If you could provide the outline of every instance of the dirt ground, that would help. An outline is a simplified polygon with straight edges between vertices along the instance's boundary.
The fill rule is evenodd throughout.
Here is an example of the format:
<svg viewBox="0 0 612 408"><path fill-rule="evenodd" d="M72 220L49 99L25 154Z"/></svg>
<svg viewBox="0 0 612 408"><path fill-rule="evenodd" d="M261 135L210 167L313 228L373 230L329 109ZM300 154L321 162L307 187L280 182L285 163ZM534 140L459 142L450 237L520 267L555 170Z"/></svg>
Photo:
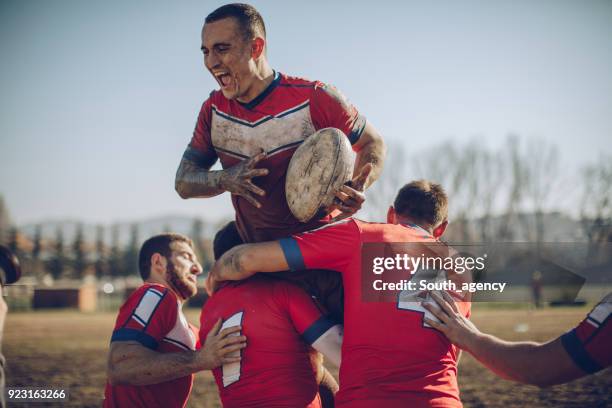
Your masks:
<svg viewBox="0 0 612 408"><path fill-rule="evenodd" d="M87 314L67 311L61 312L9 313L5 329L3 349L8 362L7 386L48 386L69 388L69 402L62 405L37 403L28 405L33 407L52 406L99 407L102 401L105 378L105 362L108 344L115 317L113 313ZM544 389L520 385L500 379L484 368L465 352L460 362L459 379L462 399L466 407L597 407L612 406L612 368L593 376L564 385ZM559 335L581 320L589 308L573 308L533 310L491 310L476 304L473 314L473 321L483 330L510 340L525 339L543 341ZM211 374L207 372L197 375L188 407L212 408L220 406L215 384ZM197 323L199 312L194 309L187 312L189 320ZM27 406L24 404L13 404L8 406Z"/></svg>

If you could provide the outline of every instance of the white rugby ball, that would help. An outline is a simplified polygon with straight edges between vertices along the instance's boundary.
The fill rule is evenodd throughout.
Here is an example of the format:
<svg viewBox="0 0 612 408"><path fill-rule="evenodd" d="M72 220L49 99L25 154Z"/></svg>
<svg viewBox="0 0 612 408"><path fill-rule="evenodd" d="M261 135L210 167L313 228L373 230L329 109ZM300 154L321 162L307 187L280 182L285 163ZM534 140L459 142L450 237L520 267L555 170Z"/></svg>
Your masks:
<svg viewBox="0 0 612 408"><path fill-rule="evenodd" d="M321 210L331 205L337 192L341 186L352 178L355 157L348 139L341 130L334 128L326 128L318 131L307 138L298 148L291 159L287 172L285 188L287 203L293 215L301 222L306 222L313 218Z"/></svg>

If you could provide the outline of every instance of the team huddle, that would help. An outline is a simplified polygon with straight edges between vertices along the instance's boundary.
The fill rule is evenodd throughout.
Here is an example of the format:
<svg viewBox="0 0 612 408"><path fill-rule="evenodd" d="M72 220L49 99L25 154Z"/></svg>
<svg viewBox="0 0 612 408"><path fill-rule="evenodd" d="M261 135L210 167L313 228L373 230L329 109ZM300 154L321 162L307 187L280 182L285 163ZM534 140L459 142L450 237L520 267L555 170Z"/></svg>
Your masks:
<svg viewBox="0 0 612 408"><path fill-rule="evenodd" d="M250 4L228 4L208 14L201 34L205 66L220 85L202 105L193 135L177 170L175 188L182 198L206 198L230 191L236 219L218 232L214 241L215 263L205 282L209 297L201 312L199 329L187 321L181 306L198 292L197 277L203 272L189 237L170 233L150 237L141 248L138 267L145 283L130 296L119 312L111 339L104 407L183 407L187 404L195 372L212 369L223 407L461 407L456 364L463 348L500 376L522 382L543 385L565 382L612 365L612 354L607 348L612 342L612 297L608 297L574 330L546 344L506 342L480 332L470 321L470 294L439 292L402 292L396 301L364 301L361 291L361 248L370 243L412 243L426 247L438 243L448 224L449 199L439 184L424 180L410 182L400 188L384 222L371 224L354 218L365 200L364 192L381 174L385 153L384 141L374 127L338 90L321 82L292 77L273 70L268 63L266 33L262 17ZM301 222L292 215L285 197L286 175L290 160L300 144L313 133L324 128L340 129L356 152L353 179L335 192L335 202L307 222ZM470 281L470 274L444 270L444 278L461 282ZM339 382L324 368L323 359L339 367ZM219 159L223 170L210 170Z"/></svg>

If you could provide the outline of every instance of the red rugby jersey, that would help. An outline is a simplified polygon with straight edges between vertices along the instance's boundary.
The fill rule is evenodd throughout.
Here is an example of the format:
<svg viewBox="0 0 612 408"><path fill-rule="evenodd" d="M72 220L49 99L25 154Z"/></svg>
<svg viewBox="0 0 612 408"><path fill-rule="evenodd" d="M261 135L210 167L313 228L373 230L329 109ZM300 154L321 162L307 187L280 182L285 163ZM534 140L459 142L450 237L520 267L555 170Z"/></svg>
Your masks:
<svg viewBox="0 0 612 408"><path fill-rule="evenodd" d="M418 303L362 301L362 273L361 266L362 244L373 242L437 242L419 227L362 222L351 218L319 229L281 240L282 247L291 270L324 269L339 271L342 275L345 293L344 300L345 314L340 377L340 389L336 397L337 407L461 407L457 378L457 349L439 331L424 326L423 317L427 311ZM460 301L459 306L465 316L469 315L470 303Z"/></svg>
<svg viewBox="0 0 612 408"><path fill-rule="evenodd" d="M135 291L127 300L120 309L112 336L111 342L122 341L136 341L146 347L161 353L178 352L186 350L196 350L199 346L198 329L189 324L182 312L181 304L173 292L162 285L146 283ZM185 407L192 387L193 375L153 385L139 386L106 384L105 393L104 407L137 407L148 408L155 407L164 408Z"/></svg>
<svg viewBox="0 0 612 408"><path fill-rule="evenodd" d="M295 233L312 229L327 223L330 218L315 219L305 224L298 221L290 212L285 197L285 176L292 155L302 141L319 129L330 127L338 128L346 134L352 144L356 143L363 131L366 121L341 93L329 85L276 73L273 81L257 98L246 104L226 99L220 90L212 92L202 106L191 142L184 157L206 167L210 166L220 159L223 168L231 167L240 161L253 156L264 150L268 155L257 167L269 169L269 175L254 179L254 183L267 192L265 197L257 197L263 207L257 209L241 197L232 195L238 229L245 242L258 242L277 239Z"/></svg>
<svg viewBox="0 0 612 408"><path fill-rule="evenodd" d="M577 366L587 373L594 373L612 365L612 353L610 349L612 342L612 293L610 293L594 308L578 326L562 336L561 339L563 345L570 356Z"/></svg>
<svg viewBox="0 0 612 408"><path fill-rule="evenodd" d="M240 324L242 328L241 334L247 336L247 347L241 351L242 359L239 363L229 364L213 370L224 408L272 407L319 408L320 403L314 370L310 361L308 344L312 344L335 323L323 316L311 299L303 290L285 281L258 274L244 281L227 283L207 301L202 311L200 335L204 338L218 319L222 318L225 326L230 327Z"/></svg>

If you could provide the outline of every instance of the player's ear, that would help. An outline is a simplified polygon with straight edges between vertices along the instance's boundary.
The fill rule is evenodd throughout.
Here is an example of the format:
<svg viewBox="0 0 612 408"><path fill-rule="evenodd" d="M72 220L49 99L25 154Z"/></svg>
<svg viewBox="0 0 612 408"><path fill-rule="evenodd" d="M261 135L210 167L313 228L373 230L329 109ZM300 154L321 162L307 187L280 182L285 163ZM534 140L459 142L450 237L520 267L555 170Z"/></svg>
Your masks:
<svg viewBox="0 0 612 408"><path fill-rule="evenodd" d="M393 206L391 206L388 208L387 215L387 223L392 224L397 224L397 215Z"/></svg>
<svg viewBox="0 0 612 408"><path fill-rule="evenodd" d="M158 272L162 272L165 271L167 261L165 257L159 253L154 253L151 257L151 268L152 272L154 270Z"/></svg>
<svg viewBox="0 0 612 408"><path fill-rule="evenodd" d="M448 220L446 220L443 222L437 227L433 230L433 234L434 238L438 238L442 236L444 233L448 225Z"/></svg>
<svg viewBox="0 0 612 408"><path fill-rule="evenodd" d="M260 37L256 37L252 42L251 44L252 58L256 60L257 59L263 54L265 46L265 41L264 39Z"/></svg>

